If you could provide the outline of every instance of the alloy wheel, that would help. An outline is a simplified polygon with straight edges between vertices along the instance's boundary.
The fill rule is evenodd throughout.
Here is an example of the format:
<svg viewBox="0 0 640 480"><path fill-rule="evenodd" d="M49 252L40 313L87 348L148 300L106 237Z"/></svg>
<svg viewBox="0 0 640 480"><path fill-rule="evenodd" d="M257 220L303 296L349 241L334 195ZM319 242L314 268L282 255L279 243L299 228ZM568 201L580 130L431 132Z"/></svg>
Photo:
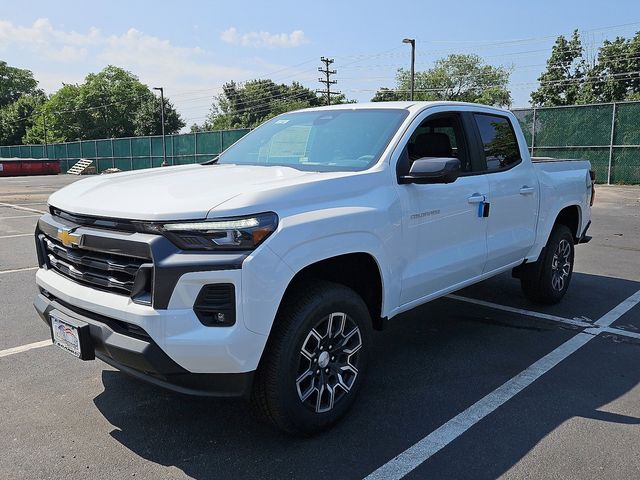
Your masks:
<svg viewBox="0 0 640 480"><path fill-rule="evenodd" d="M324 413L333 409L337 402L350 392L358 375L358 366L359 354L362 347L362 339L359 327L347 314L340 312L335 312L323 318L310 330L301 346L296 382L296 386L299 398L306 407L317 413Z"/></svg>
<svg viewBox="0 0 640 480"><path fill-rule="evenodd" d="M552 273L551 284L552 282L552 288L557 291L562 291L564 288L571 271L571 246L566 239L562 239L558 244L553 256L551 265Z"/></svg>

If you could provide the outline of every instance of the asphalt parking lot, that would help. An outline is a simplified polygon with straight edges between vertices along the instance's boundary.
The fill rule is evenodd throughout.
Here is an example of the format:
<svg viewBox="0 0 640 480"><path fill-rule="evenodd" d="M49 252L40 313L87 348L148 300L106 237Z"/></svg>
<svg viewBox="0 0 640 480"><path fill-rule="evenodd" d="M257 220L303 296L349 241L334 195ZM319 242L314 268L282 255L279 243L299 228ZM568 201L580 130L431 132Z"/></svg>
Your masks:
<svg viewBox="0 0 640 480"><path fill-rule="evenodd" d="M310 439L291 439L253 420L246 405L239 401L188 397L139 382L98 361L82 362L47 344L49 331L33 310L35 260L32 233L40 211L46 210L47 195L78 177L62 176L0 178L0 479L223 478L435 478L439 479L522 478L640 478L640 187L598 187L590 244L578 246L575 272L569 291L562 304L544 308L526 302L516 281L505 274L426 305L393 320L386 331L376 332L373 362L359 400L343 422L330 431Z"/></svg>

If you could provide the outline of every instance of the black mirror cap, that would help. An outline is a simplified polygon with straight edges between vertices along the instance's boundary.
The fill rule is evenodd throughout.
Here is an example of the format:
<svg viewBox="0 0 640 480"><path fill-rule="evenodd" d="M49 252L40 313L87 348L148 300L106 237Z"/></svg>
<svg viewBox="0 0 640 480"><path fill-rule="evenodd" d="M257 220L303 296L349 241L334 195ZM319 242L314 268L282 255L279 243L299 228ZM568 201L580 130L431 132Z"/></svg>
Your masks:
<svg viewBox="0 0 640 480"><path fill-rule="evenodd" d="M408 175L399 176L399 184L406 184L415 183L420 184L452 183L460 176L461 166L460 161L456 158L442 157L444 158L429 158L425 157L414 161L411 167Z"/></svg>

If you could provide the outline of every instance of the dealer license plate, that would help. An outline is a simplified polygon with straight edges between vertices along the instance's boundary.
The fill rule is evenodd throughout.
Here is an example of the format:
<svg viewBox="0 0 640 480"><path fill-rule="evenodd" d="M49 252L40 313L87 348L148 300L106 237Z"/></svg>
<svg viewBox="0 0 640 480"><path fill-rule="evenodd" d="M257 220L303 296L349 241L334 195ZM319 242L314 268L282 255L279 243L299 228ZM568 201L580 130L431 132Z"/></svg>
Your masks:
<svg viewBox="0 0 640 480"><path fill-rule="evenodd" d="M59 319L52 315L51 319L53 343L59 347L77 357L81 357L82 353L79 332L77 328Z"/></svg>

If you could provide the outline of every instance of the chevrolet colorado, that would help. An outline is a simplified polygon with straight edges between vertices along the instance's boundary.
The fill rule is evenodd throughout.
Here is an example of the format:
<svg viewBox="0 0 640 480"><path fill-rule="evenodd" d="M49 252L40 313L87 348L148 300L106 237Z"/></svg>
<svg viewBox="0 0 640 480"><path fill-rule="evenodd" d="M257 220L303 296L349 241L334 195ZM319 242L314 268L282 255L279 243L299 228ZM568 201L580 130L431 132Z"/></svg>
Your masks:
<svg viewBox="0 0 640 480"><path fill-rule="evenodd" d="M324 107L286 113L267 121L211 161L201 164L134 171L94 177L73 183L50 196L48 213L40 217L35 234L39 263L35 309L51 328L53 343L83 360L98 358L124 372L178 392L217 396L245 396L263 417L288 433L309 434L327 427L344 415L362 386L371 353L372 333L401 312L510 269L520 280L525 295L534 302L553 303L563 298L571 280L575 245L586 241L595 191L588 161L532 161L516 118L508 111L480 105L449 102L391 102Z"/></svg>

